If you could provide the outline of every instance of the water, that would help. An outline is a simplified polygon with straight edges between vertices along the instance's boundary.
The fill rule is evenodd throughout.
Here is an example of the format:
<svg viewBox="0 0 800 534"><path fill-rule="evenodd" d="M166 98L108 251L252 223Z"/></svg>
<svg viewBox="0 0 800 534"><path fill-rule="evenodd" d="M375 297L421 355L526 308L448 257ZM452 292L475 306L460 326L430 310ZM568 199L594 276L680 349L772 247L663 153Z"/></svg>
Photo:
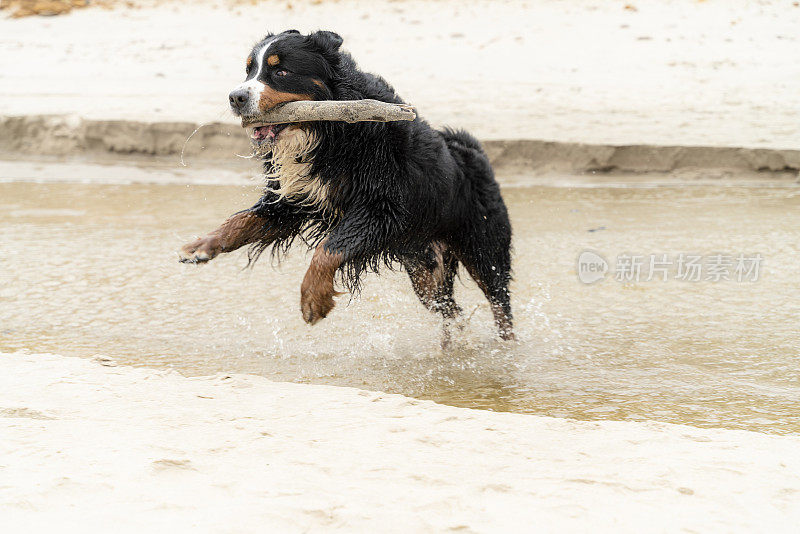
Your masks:
<svg viewBox="0 0 800 534"><path fill-rule="evenodd" d="M780 434L800 432L800 337L797 333L800 302L797 229L800 225L800 191L792 187L740 187L512 188L504 190L515 231L515 281L512 287L519 344L509 345L494 340L490 310L476 286L464 274L455 295L472 319L450 352L439 350L439 322L418 303L403 272L368 277L360 299L341 298L333 314L313 328L303 323L299 311L299 285L310 256L297 250L276 270L265 257L251 270L242 251L201 266L178 264L176 250L193 236L212 229L228 215L249 205L258 196L254 187L4 183L0 189L0 352L21 349L87 357L106 354L125 364L172 367L188 375L215 373L258 373L277 380L344 385L401 393L453 405L582 419L657 420L706 427L740 428ZM764 257L758 282L714 282L655 281L623 284L610 278L590 286L577 281L575 259L584 249L596 250L612 262L617 254L759 253Z"/></svg>

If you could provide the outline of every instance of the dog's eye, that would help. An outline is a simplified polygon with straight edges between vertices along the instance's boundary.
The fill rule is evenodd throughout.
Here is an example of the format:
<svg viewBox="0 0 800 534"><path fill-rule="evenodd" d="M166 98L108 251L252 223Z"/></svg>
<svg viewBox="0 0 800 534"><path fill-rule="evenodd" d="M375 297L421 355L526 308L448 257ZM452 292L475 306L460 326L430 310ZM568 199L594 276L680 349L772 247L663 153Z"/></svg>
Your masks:
<svg viewBox="0 0 800 534"><path fill-rule="evenodd" d="M286 76L288 73L288 71L282 69L275 72L276 76Z"/></svg>

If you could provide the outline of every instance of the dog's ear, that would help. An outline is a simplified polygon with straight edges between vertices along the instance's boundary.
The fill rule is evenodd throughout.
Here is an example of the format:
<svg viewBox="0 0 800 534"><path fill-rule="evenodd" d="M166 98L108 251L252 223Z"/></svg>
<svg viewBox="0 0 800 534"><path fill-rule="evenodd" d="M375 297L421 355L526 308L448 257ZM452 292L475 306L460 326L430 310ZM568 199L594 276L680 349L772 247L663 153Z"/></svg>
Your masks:
<svg viewBox="0 0 800 534"><path fill-rule="evenodd" d="M343 42L342 37L334 32L321 30L308 35L312 43L324 51L331 52L337 52Z"/></svg>

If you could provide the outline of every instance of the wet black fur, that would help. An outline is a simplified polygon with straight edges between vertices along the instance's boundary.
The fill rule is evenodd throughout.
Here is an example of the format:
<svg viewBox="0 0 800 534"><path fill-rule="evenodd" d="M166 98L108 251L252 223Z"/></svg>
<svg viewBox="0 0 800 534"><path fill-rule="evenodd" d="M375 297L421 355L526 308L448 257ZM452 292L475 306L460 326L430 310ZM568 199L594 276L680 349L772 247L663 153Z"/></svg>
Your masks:
<svg viewBox="0 0 800 534"><path fill-rule="evenodd" d="M507 211L487 157L478 141L465 131L435 130L419 117L413 122L368 123L315 122L304 125L317 133L321 142L311 156L313 173L330 185L329 204L335 209L325 214L278 197L268 190L252 210L266 219L265 228L279 229L279 235L252 246L252 259L271 246L274 253L285 251L298 237L312 247L327 237L326 250L343 254L345 264L340 271L343 284L350 290L358 290L363 273L378 270L379 266L402 264L410 273L417 269L435 270L436 257L431 242L446 243L445 261L446 281L436 297L436 309L448 317L461 311L452 299L452 281L460 261L482 288L493 305L511 321L509 296L511 228ZM308 36L292 31L283 33L269 51L280 56L280 65L248 73L248 77L256 76L279 91L312 95L315 100L353 100L366 98L399 103L403 102L384 78L360 71L350 55L339 50L342 39L332 32L316 32ZM276 68L289 71L285 76L275 76ZM312 82L312 78L323 81L323 88Z"/></svg>

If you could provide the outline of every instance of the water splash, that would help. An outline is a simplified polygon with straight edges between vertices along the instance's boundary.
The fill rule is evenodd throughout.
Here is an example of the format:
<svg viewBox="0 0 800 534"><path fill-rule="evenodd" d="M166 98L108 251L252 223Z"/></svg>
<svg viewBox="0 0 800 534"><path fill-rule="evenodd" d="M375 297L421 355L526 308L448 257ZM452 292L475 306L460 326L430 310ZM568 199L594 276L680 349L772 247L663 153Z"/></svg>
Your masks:
<svg viewBox="0 0 800 534"><path fill-rule="evenodd" d="M184 160L185 149L190 139L202 128L212 123L214 121L210 121L201 124L187 137L182 147L180 157L180 162L181 166L185 167L187 166ZM217 114L216 121L222 121L229 117L233 117L233 116L229 109L225 108Z"/></svg>
<svg viewBox="0 0 800 534"><path fill-rule="evenodd" d="M207 126L211 122L207 122L199 125L186 139L181 150L180 158L180 162L181 166L185 167L187 166L184 160L184 155L185 149L189 141L202 127Z"/></svg>

